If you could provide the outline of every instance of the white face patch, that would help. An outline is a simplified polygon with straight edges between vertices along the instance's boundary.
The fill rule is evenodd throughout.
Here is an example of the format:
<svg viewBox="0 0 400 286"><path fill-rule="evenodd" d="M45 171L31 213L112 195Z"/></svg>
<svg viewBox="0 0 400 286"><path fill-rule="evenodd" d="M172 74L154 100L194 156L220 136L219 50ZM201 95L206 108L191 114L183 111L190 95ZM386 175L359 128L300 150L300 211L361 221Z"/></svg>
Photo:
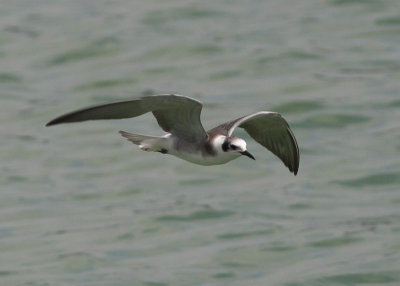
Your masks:
<svg viewBox="0 0 400 286"><path fill-rule="evenodd" d="M239 152L240 151L246 151L247 149L247 145L245 141L246 140L244 140L240 138L235 138L229 143L232 145L236 146Z"/></svg>
<svg viewBox="0 0 400 286"><path fill-rule="evenodd" d="M216 136L212 142L212 144L216 150L220 150L224 153L237 153L242 152L247 150L246 146L247 146L246 142L242 139L237 137L226 138L228 137L221 135L220 136Z"/></svg>

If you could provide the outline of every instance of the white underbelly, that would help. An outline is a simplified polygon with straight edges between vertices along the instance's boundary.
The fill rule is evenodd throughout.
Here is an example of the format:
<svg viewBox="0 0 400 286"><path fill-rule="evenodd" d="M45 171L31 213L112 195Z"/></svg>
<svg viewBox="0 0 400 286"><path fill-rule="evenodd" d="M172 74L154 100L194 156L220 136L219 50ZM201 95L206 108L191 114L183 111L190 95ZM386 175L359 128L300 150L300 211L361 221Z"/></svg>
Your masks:
<svg viewBox="0 0 400 286"><path fill-rule="evenodd" d="M171 155L173 155L182 159L196 164L203 165L215 165L224 164L240 156L240 154L235 153L231 152L227 152L219 153L218 152L216 156L204 156L200 153L180 153L176 152L178 153L171 153Z"/></svg>
<svg viewBox="0 0 400 286"><path fill-rule="evenodd" d="M167 139L166 144L166 148L168 149L168 153L182 159L196 164L203 165L215 165L224 164L234 159L238 158L241 154L234 152L225 152L221 151L216 153L216 155L203 155L202 151L194 152L186 151L182 150L178 151L174 147L176 144L175 139L170 133L163 137Z"/></svg>

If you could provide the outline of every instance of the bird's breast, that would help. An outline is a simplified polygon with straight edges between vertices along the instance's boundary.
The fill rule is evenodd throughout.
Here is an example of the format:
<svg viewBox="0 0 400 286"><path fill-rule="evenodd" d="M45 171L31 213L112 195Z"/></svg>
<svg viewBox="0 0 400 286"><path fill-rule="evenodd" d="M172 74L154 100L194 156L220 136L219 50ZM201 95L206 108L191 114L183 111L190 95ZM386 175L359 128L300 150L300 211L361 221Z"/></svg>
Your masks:
<svg viewBox="0 0 400 286"><path fill-rule="evenodd" d="M170 154L182 159L190 162L195 164L204 165L217 165L226 163L240 156L240 154L235 152L223 152L222 150L218 150L213 146L213 142L207 141L196 143L191 143L172 136L169 139L170 144L169 153Z"/></svg>
<svg viewBox="0 0 400 286"><path fill-rule="evenodd" d="M219 152L209 155L203 154L205 153L200 151L198 152L189 152L191 153L183 152L175 152L177 153L171 155L174 155L182 159L196 164L203 165L215 165L224 164L240 156L240 154L238 154L230 152L222 152L224 153Z"/></svg>

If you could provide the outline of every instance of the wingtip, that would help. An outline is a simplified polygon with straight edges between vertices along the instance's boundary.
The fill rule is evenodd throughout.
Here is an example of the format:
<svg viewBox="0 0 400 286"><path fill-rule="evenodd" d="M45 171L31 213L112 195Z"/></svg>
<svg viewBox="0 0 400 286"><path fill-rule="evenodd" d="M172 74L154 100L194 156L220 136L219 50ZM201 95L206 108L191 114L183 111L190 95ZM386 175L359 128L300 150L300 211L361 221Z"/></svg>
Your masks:
<svg viewBox="0 0 400 286"><path fill-rule="evenodd" d="M54 119L50 121L47 123L46 123L45 127L49 127L60 123L62 123L57 120L59 118L55 118L57 119Z"/></svg>
<svg viewBox="0 0 400 286"><path fill-rule="evenodd" d="M297 165L291 166L291 168L289 168L290 172L292 172L294 175L295 177L297 175L299 167L298 163Z"/></svg>

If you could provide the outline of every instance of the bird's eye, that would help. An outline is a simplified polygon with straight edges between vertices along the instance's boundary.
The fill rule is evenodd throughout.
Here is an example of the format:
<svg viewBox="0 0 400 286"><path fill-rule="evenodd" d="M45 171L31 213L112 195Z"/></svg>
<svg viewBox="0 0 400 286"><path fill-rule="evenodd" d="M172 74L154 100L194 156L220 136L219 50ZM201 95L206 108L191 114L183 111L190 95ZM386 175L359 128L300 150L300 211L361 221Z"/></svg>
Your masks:
<svg viewBox="0 0 400 286"><path fill-rule="evenodd" d="M232 150L236 150L238 147L235 145L231 144L230 147Z"/></svg>

